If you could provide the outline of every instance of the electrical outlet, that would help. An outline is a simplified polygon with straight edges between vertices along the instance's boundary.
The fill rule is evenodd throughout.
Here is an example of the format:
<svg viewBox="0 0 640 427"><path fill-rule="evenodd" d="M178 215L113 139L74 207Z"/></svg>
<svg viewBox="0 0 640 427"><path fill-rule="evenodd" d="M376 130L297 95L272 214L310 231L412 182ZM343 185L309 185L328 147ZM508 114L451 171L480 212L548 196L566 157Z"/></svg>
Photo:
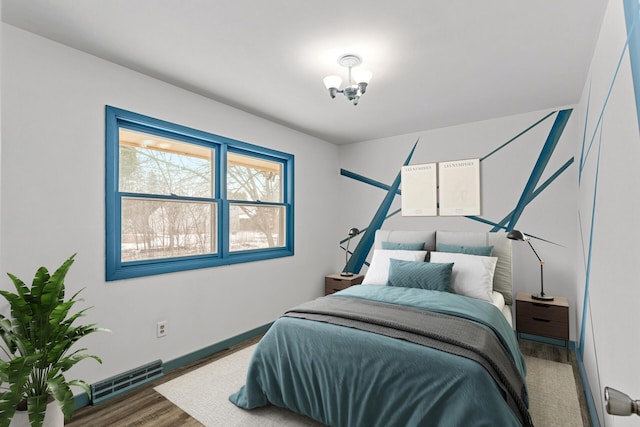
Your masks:
<svg viewBox="0 0 640 427"><path fill-rule="evenodd" d="M167 334L167 329L168 323L166 320L162 321L157 322L157 338L165 337Z"/></svg>

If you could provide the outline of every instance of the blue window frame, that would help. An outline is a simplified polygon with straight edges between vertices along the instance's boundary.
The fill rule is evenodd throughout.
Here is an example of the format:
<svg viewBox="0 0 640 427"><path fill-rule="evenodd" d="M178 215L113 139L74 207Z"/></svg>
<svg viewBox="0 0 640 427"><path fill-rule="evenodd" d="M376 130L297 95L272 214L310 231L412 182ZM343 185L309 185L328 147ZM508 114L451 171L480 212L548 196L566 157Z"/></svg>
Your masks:
<svg viewBox="0 0 640 427"><path fill-rule="evenodd" d="M268 259L293 255L293 229L294 159L292 155L182 126L106 105L106 280L113 280Z"/></svg>

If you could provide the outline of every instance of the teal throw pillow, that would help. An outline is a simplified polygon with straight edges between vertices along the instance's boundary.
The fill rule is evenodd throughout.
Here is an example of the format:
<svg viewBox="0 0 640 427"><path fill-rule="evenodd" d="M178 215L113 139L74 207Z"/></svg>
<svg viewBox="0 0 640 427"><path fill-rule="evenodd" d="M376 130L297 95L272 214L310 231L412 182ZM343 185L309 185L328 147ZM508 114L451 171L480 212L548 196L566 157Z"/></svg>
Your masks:
<svg viewBox="0 0 640 427"><path fill-rule="evenodd" d="M464 246L458 245L440 244L437 249L442 252L455 253L459 253L471 255L486 256L491 256L493 248L493 246Z"/></svg>
<svg viewBox="0 0 640 427"><path fill-rule="evenodd" d="M407 261L391 258L387 285L390 286L426 289L440 291L449 291L452 269L454 263L431 263L415 261Z"/></svg>
<svg viewBox="0 0 640 427"><path fill-rule="evenodd" d="M391 242L385 241L381 241L381 249L386 250L424 250L424 242L408 243Z"/></svg>

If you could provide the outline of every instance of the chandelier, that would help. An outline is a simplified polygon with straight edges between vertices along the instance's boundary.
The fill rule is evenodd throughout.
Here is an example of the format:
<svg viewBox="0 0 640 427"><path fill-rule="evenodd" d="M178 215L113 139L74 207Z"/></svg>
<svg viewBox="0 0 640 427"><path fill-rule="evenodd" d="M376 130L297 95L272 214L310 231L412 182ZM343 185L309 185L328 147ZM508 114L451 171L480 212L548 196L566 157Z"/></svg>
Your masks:
<svg viewBox="0 0 640 427"><path fill-rule="evenodd" d="M364 69L355 69L352 74L352 68L359 66L362 62L362 58L354 54L346 54L339 57L337 62L340 66L348 68L348 78L346 87L339 89L342 82L342 78L336 75L326 76L323 80L326 87L329 91L331 98L335 98L337 93L341 93L345 95L348 100L352 102L354 106L358 104L360 98L365 92L368 84L372 76L372 72Z"/></svg>

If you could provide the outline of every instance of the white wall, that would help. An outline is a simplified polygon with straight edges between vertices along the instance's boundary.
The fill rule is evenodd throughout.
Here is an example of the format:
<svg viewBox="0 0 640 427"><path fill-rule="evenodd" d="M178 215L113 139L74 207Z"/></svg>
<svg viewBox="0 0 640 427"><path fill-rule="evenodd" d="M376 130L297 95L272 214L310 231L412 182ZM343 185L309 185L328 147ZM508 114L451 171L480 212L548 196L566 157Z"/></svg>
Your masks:
<svg viewBox="0 0 640 427"><path fill-rule="evenodd" d="M30 282L34 272L41 264L54 269L75 251L79 254L66 282L70 292L86 287L83 294L87 305L94 306L86 320L111 329L114 333L89 336L85 343L91 352L104 358L102 367L87 360L76 366L74 374L90 383L125 371L156 359L171 360L272 321L288 307L322 295L324 274L337 271L335 243L342 233L334 233L337 211L331 203L339 177L337 173L338 151L336 146L305 135L7 25L2 23L2 134L0 251L2 268ZM295 256L279 259L111 282L105 282L105 155L105 104L295 155ZM168 320L168 337L155 338L155 325L158 320ZM6 277L0 283L3 290L12 287ZM6 304L0 302L0 310L6 311Z"/></svg>
<svg viewBox="0 0 640 427"><path fill-rule="evenodd" d="M410 163L415 164L472 158L482 158L554 110L536 112L435 130L351 144L340 148L341 168L386 184L391 184L418 137L420 141ZM529 205L514 228L548 241L535 240L534 245L545 262L545 293L566 296L570 300L571 339L575 341L575 247L576 161ZM556 115L554 115L504 148L481 162L482 219L498 222L515 208L548 135ZM342 176L340 184L344 191L342 205L357 207L357 209L346 209L340 220L343 230L355 226L361 229L367 227L387 191ZM462 217L402 217L398 214L385 222L382 228L411 230L428 229L489 231L491 226ZM539 262L526 243L514 242L514 291L537 293L540 287ZM575 154L577 118L572 115L542 177L540 184ZM400 196L396 197L390 212L400 208Z"/></svg>
<svg viewBox="0 0 640 427"><path fill-rule="evenodd" d="M3 50L1 46L3 46L3 31L0 31L0 191L1 193L2 185L2 137L3 133L2 126L2 98L1 94L3 93L2 86L3 54ZM3 267L2 258L2 249L0 244L0 272L5 271L1 268ZM2 211L2 200L0 196L0 223L1 225ZM0 243L2 240L2 230L0 226ZM0 7L0 23L2 16L2 7Z"/></svg>
<svg viewBox="0 0 640 427"><path fill-rule="evenodd" d="M609 3L587 81L577 114L585 136L585 154L593 138L592 148L585 161L578 194L578 215L581 220L579 225L576 297L583 302L588 285L586 312L579 307L578 316L585 319L583 356L586 373L601 425L610 426L638 425L638 418L615 417L608 415L604 409L603 391L605 386L613 387L640 399L640 375L634 367L640 358L640 345L637 328L640 323L640 266L637 249L640 233L637 222L640 217L640 200L638 188L640 181L640 142L629 56L625 46L627 36L622 0L616 0ZM589 265L589 249L591 249L591 261ZM616 74L620 57L622 61ZM582 152L578 146L577 157Z"/></svg>
<svg viewBox="0 0 640 427"><path fill-rule="evenodd" d="M271 321L290 305L321 295L323 275L341 269L344 258L337 244L350 227L366 228L386 192L337 174L340 167L390 185L416 139L421 138L411 164L485 156L551 111L542 111L337 147L31 34L2 23L0 59L2 97L0 115L0 272L9 271L28 280L40 264L54 268L72 253L79 252L67 284L71 291L85 287L84 296L91 309L87 320L112 329L114 334L88 337L90 351L103 357L104 365L83 361L73 373L91 383L159 358L168 361ZM294 257L106 283L104 277L104 104L294 154L296 173L296 236ZM628 57L624 60L605 109L605 101L626 36L621 0L610 3L582 99L574 111L542 180L573 156L575 163L527 207L516 228L554 243L533 241L545 261L545 288L548 293L568 296L571 307L571 339L578 342L584 332L584 364L602 424L609 425L632 425L636 418L613 418L603 413L602 391L605 384L640 397L640 380L631 367L640 355L640 344L634 339L638 316L640 264L634 250L640 231L635 225L640 208L640 197L635 196L640 170L635 164L640 156L640 146ZM497 222L515 207L553 122L553 117L482 162L483 217ZM403 218L398 215L386 221L384 228L489 230L490 226L462 218ZM539 285L537 260L526 245L514 242L515 291L537 292ZM600 128L577 187L584 127L588 141L596 131L597 118L604 107L598 189L594 186ZM582 312L586 282L594 198L597 194L587 312ZM169 320L169 335L162 339L155 338L155 322ZM9 289L9 279L2 279L0 288ZM397 196L391 211L401 206ZM586 331L579 331L584 314Z"/></svg>

